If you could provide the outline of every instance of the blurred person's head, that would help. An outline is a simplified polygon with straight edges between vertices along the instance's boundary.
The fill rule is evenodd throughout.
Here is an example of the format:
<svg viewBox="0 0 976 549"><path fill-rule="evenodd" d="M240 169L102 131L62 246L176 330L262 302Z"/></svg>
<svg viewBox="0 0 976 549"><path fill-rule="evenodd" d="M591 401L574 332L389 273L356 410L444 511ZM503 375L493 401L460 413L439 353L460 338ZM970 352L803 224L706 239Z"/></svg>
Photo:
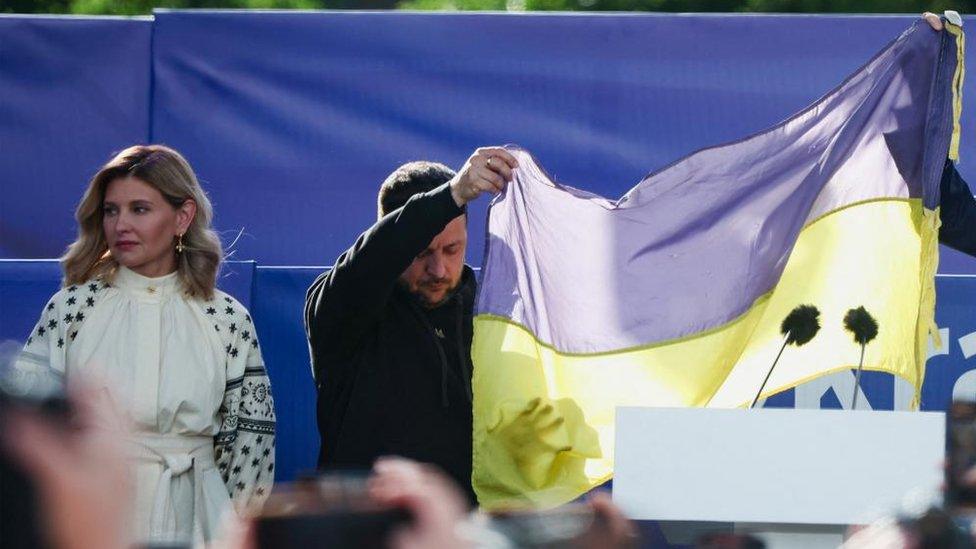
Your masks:
<svg viewBox="0 0 976 549"><path fill-rule="evenodd" d="M0 508L4 511L0 517L0 546L13 549L42 547L77 548L97 547L109 549L133 547L129 527L133 499L126 458L127 423L106 400L99 398L100 393L84 374L71 376L69 389L63 386L64 379L48 373L47 378L54 385L38 384L35 376L22 377L23 370L32 366L11 365L0 377ZM0 345L0 362L4 359Z"/></svg>
<svg viewBox="0 0 976 549"><path fill-rule="evenodd" d="M221 244L211 225L213 215L211 204L188 163L177 151L161 145L140 145L127 148L106 163L92 179L76 211L78 237L62 259L65 285L78 284L97 276L111 282L120 265L144 276L154 277L176 272L185 292L192 297L212 298L222 254Z"/></svg>
<svg viewBox="0 0 976 549"><path fill-rule="evenodd" d="M460 283L463 270L467 238L465 213L451 221L429 244L425 249L416 256L411 264L399 277L399 283L428 307L436 307L449 298ZM378 196L378 217L382 217L400 208L414 195L430 191L448 182L455 176L455 172L442 164L424 161L403 164L387 177L381 186Z"/></svg>

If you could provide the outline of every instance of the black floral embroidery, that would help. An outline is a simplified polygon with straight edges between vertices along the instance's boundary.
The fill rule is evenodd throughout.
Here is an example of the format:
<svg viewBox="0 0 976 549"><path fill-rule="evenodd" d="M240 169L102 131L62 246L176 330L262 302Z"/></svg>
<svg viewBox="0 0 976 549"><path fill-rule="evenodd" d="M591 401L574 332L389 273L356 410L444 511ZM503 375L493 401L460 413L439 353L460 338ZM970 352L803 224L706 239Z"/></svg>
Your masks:
<svg viewBox="0 0 976 549"><path fill-rule="evenodd" d="M33 337L31 335L27 340L27 346L29 346L31 345L33 341Z"/></svg>
<svg viewBox="0 0 976 549"><path fill-rule="evenodd" d="M70 314L72 313L67 313L64 318L64 321L67 323L71 323L74 319L74 315Z"/></svg>
<svg viewBox="0 0 976 549"><path fill-rule="evenodd" d="M72 293L76 291L77 290L77 286L73 285L69 287L68 286L67 291Z"/></svg>
<svg viewBox="0 0 976 549"><path fill-rule="evenodd" d="M76 337L78 333L77 329L70 334L70 337L72 341L75 340Z"/></svg>
<svg viewBox="0 0 976 549"><path fill-rule="evenodd" d="M70 296L72 297L69 297L67 301L66 300L67 305L72 306L76 303L76 299L74 296Z"/></svg>
<svg viewBox="0 0 976 549"><path fill-rule="evenodd" d="M245 367L242 375L227 380L225 396L219 410L221 418L220 434L215 439L215 444L223 449L223 460L227 462L226 474L222 475L225 482L235 496L261 496L267 493L268 487L261 484L271 482L273 467L274 445L275 420L270 389L265 368L261 365ZM222 317L219 323L229 361L242 358L242 353L251 361L254 354L248 354L247 344L256 347L256 335L251 328L233 317L251 319L246 310L236 308L236 301L225 299L232 306L215 309L213 315ZM235 342L230 334L236 335L243 344Z"/></svg>
<svg viewBox="0 0 976 549"><path fill-rule="evenodd" d="M88 307L93 307L95 303L95 300L92 298L94 297L89 297L86 299L86 303Z"/></svg>
<svg viewBox="0 0 976 549"><path fill-rule="evenodd" d="M245 314L245 318L248 323L251 323L252 321L252 320L249 314Z"/></svg>
<svg viewBox="0 0 976 549"><path fill-rule="evenodd" d="M52 330L56 328L58 323L57 322L56 320L52 319L48 322L48 328Z"/></svg>
<svg viewBox="0 0 976 549"><path fill-rule="evenodd" d="M257 338L254 338L252 341L252 347L256 349L258 348L258 342Z"/></svg>
<svg viewBox="0 0 976 549"><path fill-rule="evenodd" d="M84 320L85 316L82 312L78 312L75 316L75 320L78 322L80 322Z"/></svg>
<svg viewBox="0 0 976 549"><path fill-rule="evenodd" d="M90 283L88 287L89 290L94 293L98 291L98 285L94 283Z"/></svg>
<svg viewBox="0 0 976 549"><path fill-rule="evenodd" d="M39 326L37 330L38 336L42 336L44 335L46 330L45 329L43 326Z"/></svg>
<svg viewBox="0 0 976 549"><path fill-rule="evenodd" d="M216 313L216 309L212 307L208 307L206 311L206 314L211 315L215 315Z"/></svg>
<svg viewBox="0 0 976 549"><path fill-rule="evenodd" d="M59 348L63 347L64 343L64 339L59 337L57 345Z"/></svg>
<svg viewBox="0 0 976 549"><path fill-rule="evenodd" d="M230 297L224 297L224 300L228 303L230 304L234 302L233 301Z"/></svg>
<svg viewBox="0 0 976 549"><path fill-rule="evenodd" d="M260 403L264 402L268 396L268 387L265 383L260 383L255 386L254 391L254 400Z"/></svg>
<svg viewBox="0 0 976 549"><path fill-rule="evenodd" d="M49 302L47 306L47 310L50 311L54 309L55 308L55 304L53 302Z"/></svg>

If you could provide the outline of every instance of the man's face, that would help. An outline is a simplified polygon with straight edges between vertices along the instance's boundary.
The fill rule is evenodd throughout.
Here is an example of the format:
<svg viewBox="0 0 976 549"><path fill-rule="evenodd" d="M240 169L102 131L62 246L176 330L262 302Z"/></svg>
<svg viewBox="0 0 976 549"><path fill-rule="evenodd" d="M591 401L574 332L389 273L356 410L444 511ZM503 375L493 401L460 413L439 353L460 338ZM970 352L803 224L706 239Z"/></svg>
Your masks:
<svg viewBox="0 0 976 549"><path fill-rule="evenodd" d="M431 242L426 249L416 256L411 264L399 277L400 282L408 291L417 296L428 309L442 304L460 282L464 261L467 235L464 216L462 215L451 221Z"/></svg>

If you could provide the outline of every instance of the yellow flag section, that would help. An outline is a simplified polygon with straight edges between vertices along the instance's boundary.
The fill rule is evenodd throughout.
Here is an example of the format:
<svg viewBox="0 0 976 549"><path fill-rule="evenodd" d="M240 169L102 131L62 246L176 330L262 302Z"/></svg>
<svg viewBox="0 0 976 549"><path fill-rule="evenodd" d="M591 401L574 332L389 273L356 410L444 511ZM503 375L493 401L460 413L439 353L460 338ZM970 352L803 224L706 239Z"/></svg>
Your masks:
<svg viewBox="0 0 976 549"><path fill-rule="evenodd" d="M857 366L861 349L842 325L846 310L863 305L879 323L879 335L866 348L865 368L899 375L916 387L916 404L922 381L928 334L934 331L934 275L937 263L938 213L924 209L920 200L889 198L851 204L810 221L801 232L782 276L773 290L758 299L748 311L721 327L685 338L600 354L563 354L540 342L526 328L500 316L478 315L474 320L473 362L474 410L473 484L481 504L489 509L511 506L553 507L573 499L612 477L615 407L620 406L679 406L748 407L783 343L779 324L797 304L814 304L821 310L821 332L803 348L788 347L773 372L763 397L785 390L818 376Z"/></svg>

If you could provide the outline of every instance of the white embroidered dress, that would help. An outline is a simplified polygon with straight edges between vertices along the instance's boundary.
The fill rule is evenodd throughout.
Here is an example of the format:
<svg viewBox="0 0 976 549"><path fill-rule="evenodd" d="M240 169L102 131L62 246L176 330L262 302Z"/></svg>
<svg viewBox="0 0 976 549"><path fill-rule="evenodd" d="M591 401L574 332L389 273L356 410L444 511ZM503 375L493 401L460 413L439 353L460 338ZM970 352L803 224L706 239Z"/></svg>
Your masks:
<svg viewBox="0 0 976 549"><path fill-rule="evenodd" d="M133 526L138 540L148 542L208 541L215 536L223 513L233 501L240 506L268 494L274 473L274 411L270 388L252 320L243 305L219 290L212 301L186 298L175 274L149 279L122 267L111 284L95 281L62 289L49 301L18 362L19 367L49 367L63 375L96 379L113 407L130 420L134 432L130 445L136 499Z"/></svg>

